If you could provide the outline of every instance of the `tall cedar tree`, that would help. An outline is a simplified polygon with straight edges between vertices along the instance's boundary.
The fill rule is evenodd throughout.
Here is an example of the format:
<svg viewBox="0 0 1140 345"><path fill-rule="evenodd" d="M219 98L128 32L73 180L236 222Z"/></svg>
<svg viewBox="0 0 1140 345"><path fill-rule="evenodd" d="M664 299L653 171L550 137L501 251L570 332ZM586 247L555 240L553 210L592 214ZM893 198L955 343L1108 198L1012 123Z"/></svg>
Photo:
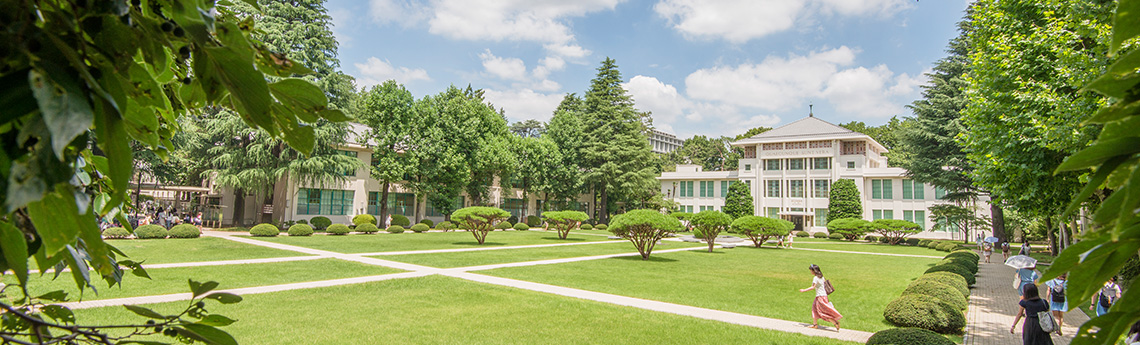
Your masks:
<svg viewBox="0 0 1140 345"><path fill-rule="evenodd" d="M749 184L738 181L734 181L730 184L723 211L735 219L745 216L753 216L755 211L753 198L750 192Z"/></svg>
<svg viewBox="0 0 1140 345"><path fill-rule="evenodd" d="M549 193L544 194L543 210L556 210L567 209L563 207L553 207L550 201L555 200L559 204L576 199L578 195L582 194L580 178L580 167L581 148L583 143L582 114L582 99L571 93L566 95L554 113L550 122L546 127L543 137L551 141L557 148L562 158L561 165L565 172L564 178L552 180Z"/></svg>
<svg viewBox="0 0 1140 345"><path fill-rule="evenodd" d="M598 198L595 218L604 223L608 223L610 206L622 202L638 202L646 200L651 196L656 174L655 161L646 134L649 125L648 114L636 110L632 99L621 85L622 78L614 59L606 58L598 69L598 73L585 97L583 123L585 138L581 151L583 166L582 181L593 187Z"/></svg>
<svg viewBox="0 0 1140 345"><path fill-rule="evenodd" d="M828 214L828 219L856 218L863 219L863 208L859 191L853 180L849 179L840 179L831 186L829 197Z"/></svg>

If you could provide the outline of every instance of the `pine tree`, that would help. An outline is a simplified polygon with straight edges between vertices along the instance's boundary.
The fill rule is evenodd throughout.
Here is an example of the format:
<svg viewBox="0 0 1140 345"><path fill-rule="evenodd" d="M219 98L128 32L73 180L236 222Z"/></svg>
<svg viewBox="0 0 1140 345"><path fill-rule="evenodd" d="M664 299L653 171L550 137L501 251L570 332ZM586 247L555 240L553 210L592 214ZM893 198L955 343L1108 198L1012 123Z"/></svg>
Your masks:
<svg viewBox="0 0 1140 345"><path fill-rule="evenodd" d="M829 196L828 215L829 220L849 218L863 219L863 208L859 191L853 180L849 179L840 179L832 184Z"/></svg>
<svg viewBox="0 0 1140 345"><path fill-rule="evenodd" d="M730 185L723 209L725 213L736 219L745 216L754 216L755 210L752 194L751 196L749 185L740 181L735 181Z"/></svg>

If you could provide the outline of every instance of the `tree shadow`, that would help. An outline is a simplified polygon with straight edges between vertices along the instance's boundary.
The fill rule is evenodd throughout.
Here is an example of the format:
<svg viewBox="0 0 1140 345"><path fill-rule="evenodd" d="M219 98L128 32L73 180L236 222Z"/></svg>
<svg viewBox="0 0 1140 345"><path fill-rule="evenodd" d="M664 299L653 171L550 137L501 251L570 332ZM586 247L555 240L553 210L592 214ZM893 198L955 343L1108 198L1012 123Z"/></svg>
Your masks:
<svg viewBox="0 0 1140 345"><path fill-rule="evenodd" d="M497 246L506 245L506 243L490 242L485 242L482 244L477 243L479 242L474 241L471 241L467 242L455 242L451 243L454 245L469 246Z"/></svg>
<svg viewBox="0 0 1140 345"><path fill-rule="evenodd" d="M679 260L674 259L664 258L657 256L650 255L649 260L643 260L640 255L636 255L632 256L624 256L611 258L611 259L632 261L655 262L675 262Z"/></svg>
<svg viewBox="0 0 1140 345"><path fill-rule="evenodd" d="M557 236L552 236L550 237L542 237L542 239L547 240L551 240L569 242L577 242L586 241L586 239L584 238L579 238L569 237L565 239L558 238Z"/></svg>

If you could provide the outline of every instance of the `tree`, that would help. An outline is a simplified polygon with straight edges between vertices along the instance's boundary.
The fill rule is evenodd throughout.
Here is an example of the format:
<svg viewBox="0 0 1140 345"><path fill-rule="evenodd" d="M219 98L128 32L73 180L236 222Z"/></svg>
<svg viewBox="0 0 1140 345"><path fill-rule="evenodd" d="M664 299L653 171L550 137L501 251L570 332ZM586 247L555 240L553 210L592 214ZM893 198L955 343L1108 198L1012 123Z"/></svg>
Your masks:
<svg viewBox="0 0 1140 345"><path fill-rule="evenodd" d="M369 172L371 177L380 183L379 218L382 222L389 216L388 199L391 184L403 180L406 175L414 172L418 165L414 155L419 152L418 147L419 142L412 142L414 132L423 128L417 125L421 116L416 111L415 100L411 92L393 80L389 80L381 84L362 90L355 106L357 120L369 129L359 140L372 148L371 162Z"/></svg>
<svg viewBox="0 0 1140 345"><path fill-rule="evenodd" d="M510 213L498 208L490 207L475 206L473 207L467 207L456 211L451 215L451 219L457 220L460 227L467 231L471 232L479 244L483 244L488 233L493 230L496 224L510 217Z"/></svg>
<svg viewBox="0 0 1140 345"><path fill-rule="evenodd" d="M543 122L532 119L528 119L528 120L516 122L510 125L510 132L521 137L530 138L540 138L546 130Z"/></svg>
<svg viewBox="0 0 1140 345"><path fill-rule="evenodd" d="M729 229L729 233L735 233L744 235L751 240L757 249L770 238L786 236L794 226L789 222L771 218L758 216L744 216L733 221Z"/></svg>
<svg viewBox="0 0 1140 345"><path fill-rule="evenodd" d="M887 239L891 245L895 245L909 236L918 233L922 231L919 225L910 221L894 219L878 219L869 223L871 227L876 232Z"/></svg>
<svg viewBox="0 0 1140 345"><path fill-rule="evenodd" d="M615 235L631 241L640 254L644 261L648 259L656 243L669 234L681 230L681 224L677 219L654 210L635 210L615 216L607 229Z"/></svg>
<svg viewBox="0 0 1140 345"><path fill-rule="evenodd" d="M583 102L583 128L585 133L581 153L582 182L593 187L598 195L598 210L601 214L595 214L595 218L604 223L608 222L611 203L649 200L657 183L653 156L646 134L650 126L648 114L636 111L632 99L621 85L622 79L614 59L607 58L602 63Z"/></svg>
<svg viewBox="0 0 1140 345"><path fill-rule="evenodd" d="M853 180L849 179L838 179L831 187L829 194L828 215L830 219L855 218L863 218L863 211L860 194Z"/></svg>
<svg viewBox="0 0 1140 345"><path fill-rule="evenodd" d="M872 231L871 221L869 222L860 218L842 218L840 219L833 219L827 223L827 228L830 233L836 233L842 235L849 241L853 241Z"/></svg>
<svg viewBox="0 0 1140 345"><path fill-rule="evenodd" d="M514 179L521 180L524 194L523 199L527 201L532 193L543 193L547 198L544 204L549 203L549 195L560 192L557 188L565 184L563 181L577 178L576 172L564 165L564 160L556 144L549 139L532 137L520 137L514 136L512 146L514 155L518 160Z"/></svg>
<svg viewBox="0 0 1140 345"><path fill-rule="evenodd" d="M748 184L737 181L732 181L729 186L729 190L725 202L723 209L725 213L735 218L754 215L755 209L753 202L754 201L749 188Z"/></svg>
<svg viewBox="0 0 1140 345"><path fill-rule="evenodd" d="M548 206L551 199L563 201L577 198L582 192L581 188L582 184L580 180L581 148L584 141L581 116L580 112L574 108L582 101L572 94L568 94L554 114L544 134L544 139L550 140L557 148L562 160L560 164L562 170L561 177L550 181L550 191L545 196L544 208Z"/></svg>
<svg viewBox="0 0 1140 345"><path fill-rule="evenodd" d="M577 228L581 222L586 221L589 217L584 212L578 211L548 211L543 213L543 216L548 224L556 230L560 239L566 239L570 231Z"/></svg>
<svg viewBox="0 0 1140 345"><path fill-rule="evenodd" d="M769 127L765 127L761 126L762 127L756 127L750 129L744 133L733 138L733 141L736 141L752 137L768 131L773 129Z"/></svg>
<svg viewBox="0 0 1140 345"><path fill-rule="evenodd" d="M975 229L986 224L986 219L977 216L973 208L960 206L952 204L940 204L929 207L931 219L938 219L943 220L952 225L963 233L963 238L967 238L970 230Z"/></svg>
<svg viewBox="0 0 1140 345"><path fill-rule="evenodd" d="M693 232L696 237L701 238L708 244L708 252L712 252L716 239L722 231L726 231L733 221L733 218L723 212L712 210L704 210L692 216L691 221L694 228Z"/></svg>
<svg viewBox="0 0 1140 345"><path fill-rule="evenodd" d="M668 163L677 164L694 164L701 165L705 171L714 171L737 170L738 161L742 154L741 150L732 148L729 144L731 139L727 137L711 138L699 135L685 140L680 148L667 154L665 159Z"/></svg>
<svg viewBox="0 0 1140 345"><path fill-rule="evenodd" d="M683 230L691 231L693 227L691 220L694 214L692 213L676 211L670 213L670 217L671 216L679 220L683 226Z"/></svg>
<svg viewBox="0 0 1140 345"><path fill-rule="evenodd" d="M217 3L203 1L149 2L145 7L122 1L89 6L88 2L0 2L0 21L6 29L0 33L0 110L0 143L4 164L0 172L0 235L1 265L15 275L21 291L28 291L28 257L35 256L38 270L67 267L79 289L92 288L92 276L113 285L121 283L125 267L137 275L146 276L140 264L120 257L102 239L95 219L112 216L127 225L124 202L133 170L132 139L163 157L168 155L172 137L179 132L179 119L212 108L226 108L269 136L283 138L286 144L303 154L312 154L317 139L313 128L303 123L346 120L344 113L329 107L327 98L317 86L291 77L311 71L252 38L253 25L240 24L228 2ZM240 302L240 296L212 291L217 282L189 282L196 301L175 316L151 324L94 326L76 325L73 313L60 305L61 291L30 298L4 296L3 301L21 300L20 305L0 304L7 317L1 331L15 342L114 342L125 341L102 333L111 328L133 329L133 335L150 335L159 326L165 335L189 342L188 333L210 343L234 343L233 338L207 321L201 302L208 299L224 303ZM138 315L159 315L145 307L130 307Z"/></svg>

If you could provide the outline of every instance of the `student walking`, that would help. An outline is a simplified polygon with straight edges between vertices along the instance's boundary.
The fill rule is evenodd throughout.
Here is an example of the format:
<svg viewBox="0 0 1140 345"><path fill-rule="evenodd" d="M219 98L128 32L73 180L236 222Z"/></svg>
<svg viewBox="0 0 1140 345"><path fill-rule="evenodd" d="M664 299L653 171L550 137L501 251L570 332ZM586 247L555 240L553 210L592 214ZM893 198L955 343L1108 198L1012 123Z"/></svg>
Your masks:
<svg viewBox="0 0 1140 345"><path fill-rule="evenodd" d="M1019 253L1019 255L1024 255L1028 256L1031 254L1031 250L1032 250L1030 245L1027 241L1025 242L1024 242L1020 248Z"/></svg>
<svg viewBox="0 0 1140 345"><path fill-rule="evenodd" d="M1019 303L1020 308L1009 333L1014 334L1018 322L1024 317L1025 320L1022 326L1022 345L1054 345L1050 335L1042 330L1038 316L1038 312L1050 310L1049 306L1039 297L1038 287L1035 284L1025 285L1023 297Z"/></svg>
<svg viewBox="0 0 1140 345"><path fill-rule="evenodd" d="M1017 287L1019 294L1023 296L1025 287L1037 284L1037 280L1040 278L1040 274L1035 270L1035 266L1030 267L1018 269L1015 273L1015 277L1019 282Z"/></svg>
<svg viewBox="0 0 1140 345"><path fill-rule="evenodd" d="M989 242L984 242L982 245L982 249L985 260L985 263L990 263L990 258L993 252L993 244Z"/></svg>
<svg viewBox="0 0 1140 345"><path fill-rule="evenodd" d="M1003 262L1009 258L1010 254L1010 246L1008 242L1003 242L1001 245L1002 252L1003 256Z"/></svg>
<svg viewBox="0 0 1140 345"><path fill-rule="evenodd" d="M1121 289L1117 283L1117 277L1113 276L1109 280L1095 297L1090 306L1090 310L1094 310L1095 306L1096 315L1099 316L1106 314L1111 306L1117 299L1121 297Z"/></svg>
<svg viewBox="0 0 1140 345"><path fill-rule="evenodd" d="M1056 278L1045 283L1048 288L1046 290L1046 298L1050 305L1050 309L1058 325L1063 325L1064 314L1068 309L1067 300L1065 294L1067 286L1067 273L1064 273ZM1057 334L1063 336L1062 330L1058 327Z"/></svg>
<svg viewBox="0 0 1140 345"><path fill-rule="evenodd" d="M827 286L830 286L829 282L825 279L819 267L814 264L810 264L809 269L814 276L810 287L798 290L804 292L814 290L816 295L812 307L813 328L819 328L818 321L821 319L835 324L837 333L840 329L840 320L842 316L828 299L829 292Z"/></svg>

